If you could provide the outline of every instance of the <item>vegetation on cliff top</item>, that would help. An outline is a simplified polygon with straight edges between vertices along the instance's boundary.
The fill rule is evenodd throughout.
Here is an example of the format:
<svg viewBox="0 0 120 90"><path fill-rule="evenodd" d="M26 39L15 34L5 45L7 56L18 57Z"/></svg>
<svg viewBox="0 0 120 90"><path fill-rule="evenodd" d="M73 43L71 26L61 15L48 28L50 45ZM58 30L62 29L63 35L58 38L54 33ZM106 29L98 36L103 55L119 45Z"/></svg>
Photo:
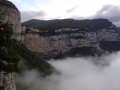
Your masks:
<svg viewBox="0 0 120 90"><path fill-rule="evenodd" d="M112 24L109 20L105 19L95 19L91 20L87 19L85 20L81 20L67 19L57 20L59 19L55 20L47 20L49 21L39 20L34 19L21 23L24 25L26 25L37 28L41 30L53 30L63 28L80 28L84 27L87 28L85 27L99 29L103 28L107 28L111 26Z"/></svg>
<svg viewBox="0 0 120 90"><path fill-rule="evenodd" d="M26 46L15 40L14 41L14 48L21 57L23 61L24 59L25 64L28 69L38 69L39 72L40 70L41 75L44 76L48 75L52 73L54 69L53 68L50 64L41 58L39 57L33 52L26 48Z"/></svg>

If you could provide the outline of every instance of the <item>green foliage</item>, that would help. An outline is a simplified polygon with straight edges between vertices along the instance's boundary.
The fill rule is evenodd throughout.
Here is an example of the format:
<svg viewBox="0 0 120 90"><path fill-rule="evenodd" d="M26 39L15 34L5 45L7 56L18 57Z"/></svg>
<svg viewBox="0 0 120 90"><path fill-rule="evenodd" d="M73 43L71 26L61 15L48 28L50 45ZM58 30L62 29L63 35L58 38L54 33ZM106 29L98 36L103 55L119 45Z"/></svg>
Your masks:
<svg viewBox="0 0 120 90"><path fill-rule="evenodd" d="M53 71L53 67L48 63L44 60L39 57L33 52L32 53L29 49L25 48L27 47L25 46L22 44L21 44L14 40L15 45L14 43L14 49L17 50L18 54L24 59L25 59L26 65L29 69L38 69L41 73L42 76L45 76L51 74Z"/></svg>
<svg viewBox="0 0 120 90"><path fill-rule="evenodd" d="M19 58L17 54L13 48L13 43L12 38L11 38L13 33L12 29L12 25L8 23L6 23L0 22L0 67L1 65L0 70L3 70L9 72L18 71L17 64L19 60Z"/></svg>
<svg viewBox="0 0 120 90"><path fill-rule="evenodd" d="M47 20L49 21L37 20L34 19L27 21L22 24L30 26L37 28L41 30L53 30L63 28L81 28L85 27L86 29L86 27L90 28L94 28L92 29L96 28L97 29L106 28L110 27L112 23L110 22L106 19L100 19L86 20L79 20L69 19L55 20Z"/></svg>
<svg viewBox="0 0 120 90"><path fill-rule="evenodd" d="M12 29L12 25L8 23L4 23L0 22L0 70L2 70L8 72L14 72L18 71L18 67L17 67L19 59L20 59L19 56L21 56L24 60L25 58L26 64L26 66L30 69L37 69L42 73L40 74L44 76L50 74L53 72L53 67L48 63L41 59L34 53L27 49L24 45L19 43L18 41L14 40L11 38L13 33Z"/></svg>

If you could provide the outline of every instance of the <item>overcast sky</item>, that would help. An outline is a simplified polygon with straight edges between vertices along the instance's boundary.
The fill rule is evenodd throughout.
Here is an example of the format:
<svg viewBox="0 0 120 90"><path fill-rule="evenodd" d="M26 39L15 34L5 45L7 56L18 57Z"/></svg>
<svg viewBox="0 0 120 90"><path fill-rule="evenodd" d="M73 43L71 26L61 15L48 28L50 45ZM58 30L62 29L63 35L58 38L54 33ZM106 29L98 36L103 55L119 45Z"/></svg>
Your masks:
<svg viewBox="0 0 120 90"><path fill-rule="evenodd" d="M106 18L113 22L116 26L120 26L120 1L118 0L8 0L13 2L21 12L21 21L23 22L32 19L48 20L53 19L62 19L67 18L80 19L78 20L85 19L102 18Z"/></svg>

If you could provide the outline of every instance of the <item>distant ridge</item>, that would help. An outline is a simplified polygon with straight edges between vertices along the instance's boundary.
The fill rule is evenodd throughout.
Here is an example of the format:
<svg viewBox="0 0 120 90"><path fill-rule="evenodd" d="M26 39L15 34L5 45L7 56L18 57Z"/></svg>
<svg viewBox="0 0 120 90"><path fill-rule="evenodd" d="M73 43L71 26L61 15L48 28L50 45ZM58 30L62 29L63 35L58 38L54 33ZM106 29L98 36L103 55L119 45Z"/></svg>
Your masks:
<svg viewBox="0 0 120 90"><path fill-rule="evenodd" d="M31 20L24 22L21 24L33 27L40 29L54 29L65 28L69 28L67 27L72 28L77 28L84 27L88 27L99 28L97 29L101 28L99 29L103 28L107 28L111 26L112 24L109 20L105 19L98 19L88 20L90 19L81 20L67 19L61 19L49 20L45 20L47 21L43 20L31 19Z"/></svg>

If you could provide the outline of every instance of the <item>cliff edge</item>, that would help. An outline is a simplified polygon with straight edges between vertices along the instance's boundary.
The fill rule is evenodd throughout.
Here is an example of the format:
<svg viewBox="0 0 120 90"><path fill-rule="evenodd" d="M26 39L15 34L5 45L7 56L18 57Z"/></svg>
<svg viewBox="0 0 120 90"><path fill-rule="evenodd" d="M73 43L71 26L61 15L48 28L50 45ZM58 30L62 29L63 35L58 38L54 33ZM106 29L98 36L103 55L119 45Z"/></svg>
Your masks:
<svg viewBox="0 0 120 90"><path fill-rule="evenodd" d="M27 26L22 26L22 32L21 37L22 37L21 41L31 50L35 52L40 56L44 58L54 58L62 54L63 55L67 53L70 53L74 50L82 50L79 48L89 48L100 49L99 45L101 41L118 41L118 33L116 27L116 26L106 19L102 19L86 20L71 20L65 19L67 20L59 20L41 21L43 22L39 24L39 26L35 26L35 28L34 28ZM32 25L31 24L31 20L29 21L22 24ZM75 52L79 52L81 51L74 51L76 54L76 55L78 54ZM38 20L37 21L36 25L38 25ZM35 25L35 21L34 19L34 23ZM79 54L81 53L78 53Z"/></svg>
<svg viewBox="0 0 120 90"><path fill-rule="evenodd" d="M5 21L3 22L8 22L12 24L13 24L13 28L14 32L13 38L18 39L16 40L20 40L21 36L21 19L20 12L17 8L12 2L5 0L0 0L0 13L1 11L0 16L0 20Z"/></svg>

